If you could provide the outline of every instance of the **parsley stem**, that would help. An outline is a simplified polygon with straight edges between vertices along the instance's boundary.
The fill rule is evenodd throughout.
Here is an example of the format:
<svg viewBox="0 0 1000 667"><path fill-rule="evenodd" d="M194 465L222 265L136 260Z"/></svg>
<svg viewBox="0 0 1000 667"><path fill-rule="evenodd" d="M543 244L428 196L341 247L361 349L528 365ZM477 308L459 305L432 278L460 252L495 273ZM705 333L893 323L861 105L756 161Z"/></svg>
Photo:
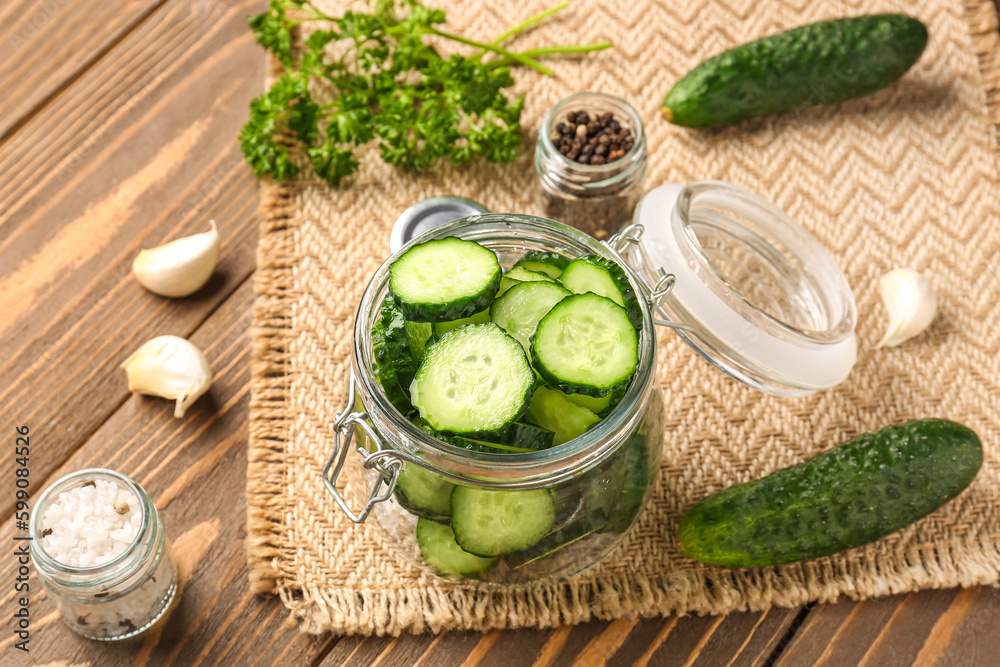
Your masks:
<svg viewBox="0 0 1000 667"><path fill-rule="evenodd" d="M525 20L521 23L509 29L493 41L492 45L497 46L514 35L532 26L550 16L570 6L570 2L566 1L541 12Z"/></svg>
<svg viewBox="0 0 1000 667"><path fill-rule="evenodd" d="M464 44L500 54L511 61L525 65L547 76L553 76L553 71L530 58L495 45L482 43L449 33L430 27L426 32Z"/></svg>
<svg viewBox="0 0 1000 667"><path fill-rule="evenodd" d="M525 56L531 58L546 55L572 53L582 53L603 50L614 46L611 42L606 41L591 44L581 45L556 45L525 50L515 55ZM511 58L505 56L498 59L485 63L485 66L490 68L506 66L514 62Z"/></svg>

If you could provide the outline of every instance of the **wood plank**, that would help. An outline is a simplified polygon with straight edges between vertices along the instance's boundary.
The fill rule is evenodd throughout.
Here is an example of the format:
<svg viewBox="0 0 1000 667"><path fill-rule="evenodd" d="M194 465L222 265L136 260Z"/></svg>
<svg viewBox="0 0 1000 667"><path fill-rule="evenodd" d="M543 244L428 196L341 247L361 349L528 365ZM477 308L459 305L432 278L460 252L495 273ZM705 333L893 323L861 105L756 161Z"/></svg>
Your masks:
<svg viewBox="0 0 1000 667"><path fill-rule="evenodd" d="M162 629L153 629L140 641L111 645L78 638L53 615L54 603L33 578L31 592L32 638L30 658L11 648L6 635L0 645L5 665L54 664L128 665L133 664L217 664L236 665L309 664L330 639L306 636L285 625L287 612L276 600L254 596L250 591L245 552L245 490L250 340L249 335L253 295L251 281L247 279L191 337L204 350L216 375L210 394L194 404L184 419L174 419L167 400L135 396L119 408L49 479L39 474L31 479L36 492L59 476L83 467L111 467L133 477L147 490L161 513L184 584L179 606ZM51 432L40 423L31 430L33 456L46 448ZM0 564L0 576L13 580L14 559L6 558ZM15 528L9 519L0 530L0 540L9 545ZM5 589L0 597L0 605L9 610L14 591Z"/></svg>
<svg viewBox="0 0 1000 667"><path fill-rule="evenodd" d="M990 588L930 590L860 602L844 601L815 607L780 656L777 665L866 665L877 667L899 665L966 665L991 664L982 661L984 656L995 656L1000 649L1000 591Z"/></svg>
<svg viewBox="0 0 1000 667"><path fill-rule="evenodd" d="M11 0L0 5L0 61L5 65L0 74L0 90L5 91L0 101L0 141L21 125L31 115L109 50L165 0L134 0L127 2L110 2L99 0Z"/></svg>
<svg viewBox="0 0 1000 667"><path fill-rule="evenodd" d="M915 665L945 667L958 664L977 665L995 664L1000 654L1000 589L994 587L959 590L948 609L937 621L927 634L914 660Z"/></svg>
<svg viewBox="0 0 1000 667"><path fill-rule="evenodd" d="M236 138L250 100L262 88L263 58L244 23L244 15L261 7L262 2L234 2L229 8L188 0L164 5L0 149L0 164L5 173L18 174L0 197L0 307L8 314L0 328L0 421L47 428L47 445L33 460L35 478L47 476L129 396L119 364L144 341L158 334L188 335L251 273L254 264L257 212L256 182L242 161ZM216 219L224 244L217 273L206 287L188 299L167 300L148 293L130 278L130 263L139 249L207 228L208 219ZM160 68L133 96L125 95L131 85L121 72L142 70ZM61 135L52 147L24 140L25 136ZM95 136L93 125L109 118L118 118ZM9 515L11 499L0 499L0 514ZM0 467L10 464L10 451L0 452Z"/></svg>
<svg viewBox="0 0 1000 667"><path fill-rule="evenodd" d="M398 638L344 638L337 642L320 663L323 667L378 665L382 667L426 666L445 667L464 665L483 667L559 667L577 665L706 665L760 665L772 653L800 611L776 608L763 613L736 613L723 617L672 617L640 620L635 618L606 622L598 621L548 630L520 629L486 633L446 632L436 637L404 635Z"/></svg>

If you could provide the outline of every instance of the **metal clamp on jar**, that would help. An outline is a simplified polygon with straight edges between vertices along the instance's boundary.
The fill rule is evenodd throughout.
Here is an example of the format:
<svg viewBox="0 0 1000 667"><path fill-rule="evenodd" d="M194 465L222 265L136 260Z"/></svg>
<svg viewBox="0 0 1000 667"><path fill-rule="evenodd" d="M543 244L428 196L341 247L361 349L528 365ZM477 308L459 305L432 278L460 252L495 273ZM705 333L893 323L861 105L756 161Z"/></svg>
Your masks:
<svg viewBox="0 0 1000 667"><path fill-rule="evenodd" d="M412 555L419 552L413 535L416 518L392 498L397 480L408 467L416 466L446 483L509 491L547 488L555 500L557 518L551 541L506 557L480 578L509 584L578 574L597 564L622 542L647 501L659 469L663 435L661 394L655 385L656 339L654 324L672 328L712 364L755 389L782 396L804 395L835 385L847 376L856 358L854 298L841 271L816 239L774 206L750 192L719 182L698 182L683 186L661 186L645 197L635 212L635 223L604 243L560 223L525 215L497 214L469 216L427 231L396 252L379 268L363 295L356 317L348 408L336 416L333 449L322 474L324 484L353 522L361 523L372 512L393 543ZM622 265L639 299L642 312L638 369L623 401L592 429L567 443L542 451L512 455L475 453L435 439L396 411L380 390L373 371L371 331L388 290L389 265L413 244L451 236L473 240L495 251L506 268L528 250L555 252L572 259L594 253ZM372 487L362 510L353 512L336 485L354 438Z"/></svg>

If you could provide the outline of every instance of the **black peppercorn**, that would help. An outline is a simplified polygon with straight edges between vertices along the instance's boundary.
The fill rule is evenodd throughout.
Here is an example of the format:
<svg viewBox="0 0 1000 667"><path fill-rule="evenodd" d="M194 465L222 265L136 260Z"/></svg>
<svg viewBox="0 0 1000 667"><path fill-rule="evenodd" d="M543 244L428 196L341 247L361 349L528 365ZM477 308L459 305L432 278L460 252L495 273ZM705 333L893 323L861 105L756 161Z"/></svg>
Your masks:
<svg viewBox="0 0 1000 667"><path fill-rule="evenodd" d="M634 138L630 128L624 127L614 117L613 112L606 112L600 115L591 117L586 111L578 110L567 113L565 122L561 122L556 125L553 141L560 153L568 158L581 164L600 165L606 164L622 158L634 145ZM599 156L602 160L595 160Z"/></svg>

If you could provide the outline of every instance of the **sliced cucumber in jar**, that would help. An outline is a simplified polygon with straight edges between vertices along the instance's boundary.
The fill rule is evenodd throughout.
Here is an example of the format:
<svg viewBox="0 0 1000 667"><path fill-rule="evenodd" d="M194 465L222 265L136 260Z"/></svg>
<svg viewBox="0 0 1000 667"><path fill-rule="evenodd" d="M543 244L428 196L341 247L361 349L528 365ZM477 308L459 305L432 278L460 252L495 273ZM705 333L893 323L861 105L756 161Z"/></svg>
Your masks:
<svg viewBox="0 0 1000 667"><path fill-rule="evenodd" d="M412 322L406 319L403 324L411 354L418 365L426 345L433 335L432 324L423 322Z"/></svg>
<svg viewBox="0 0 1000 667"><path fill-rule="evenodd" d="M416 464L407 463L398 474L395 490L396 499L403 508L416 515L437 521L448 521L450 517L450 495L455 485L444 478Z"/></svg>
<svg viewBox="0 0 1000 667"><path fill-rule="evenodd" d="M480 439L439 433L429 426L424 426L423 430L433 436L452 445L475 452L495 454L526 453L546 449L552 446L554 437L553 432L525 423L516 422L501 432L484 436L489 439Z"/></svg>
<svg viewBox="0 0 1000 667"><path fill-rule="evenodd" d="M578 394L563 394L569 402L584 408L600 416L606 415L621 398L613 394L609 394L603 397L595 397Z"/></svg>
<svg viewBox="0 0 1000 667"><path fill-rule="evenodd" d="M586 520L581 520L570 524L544 537L538 542L530 547L514 553L507 554L503 557L506 564L512 569L516 569L559 551L593 534L596 530L588 524Z"/></svg>
<svg viewBox="0 0 1000 667"><path fill-rule="evenodd" d="M529 548L537 543L551 531L555 516L553 499L549 489L511 490L498 490L461 486L456 486L451 495L452 526L457 544L464 550L470 553L485 557L497 556Z"/></svg>
<svg viewBox="0 0 1000 667"><path fill-rule="evenodd" d="M435 323L431 325L434 337L439 338L450 331L467 324L479 324L491 322L490 309L488 308L469 317L457 320L446 322Z"/></svg>
<svg viewBox="0 0 1000 667"><path fill-rule="evenodd" d="M524 420L555 433L553 445L559 445L582 435L600 421L599 417L591 411L570 402L563 393L546 387L537 387L534 393Z"/></svg>
<svg viewBox="0 0 1000 667"><path fill-rule="evenodd" d="M498 558L483 558L464 551L457 543L451 527L420 517L417 522L416 536L422 558L440 573L446 575L458 575L468 577L475 577L492 569L498 562Z"/></svg>
<svg viewBox="0 0 1000 667"><path fill-rule="evenodd" d="M502 273L497 256L494 252L472 241L450 237L426 242L412 247L391 265L389 287L394 299L407 320L418 322L447 322L471 316L489 307L498 288Z"/></svg>
<svg viewBox="0 0 1000 667"><path fill-rule="evenodd" d="M547 384L565 392L597 397L607 396L628 384L638 364L638 336L624 309L608 298L592 293L584 293L565 298L554 306L539 322L531 342L532 364Z"/></svg>
<svg viewBox="0 0 1000 667"><path fill-rule="evenodd" d="M554 252L537 251L528 251L515 263L515 267L520 266L536 273L542 273L554 279L558 279L570 262L568 259Z"/></svg>
<svg viewBox="0 0 1000 667"><path fill-rule="evenodd" d="M636 294L623 269L615 262L596 255L591 255L571 262L561 276L560 280L566 288L577 294L591 292L608 298L624 308L629 319L638 331L642 326L642 311Z"/></svg>
<svg viewBox="0 0 1000 667"><path fill-rule="evenodd" d="M530 400L535 381L534 373L520 344L494 323L467 325L449 332L426 349L422 361L410 388L410 399L424 420L436 431L459 435L500 433L523 415Z"/></svg>
<svg viewBox="0 0 1000 667"><path fill-rule="evenodd" d="M520 282L548 282L555 283L555 279L544 273L532 271L522 266L514 266L504 275L512 280L516 280Z"/></svg>
<svg viewBox="0 0 1000 667"><path fill-rule="evenodd" d="M503 295L514 286L526 282L557 282L553 279L544 273L538 273L516 266L503 275L499 288L495 296L496 299Z"/></svg>
<svg viewBox="0 0 1000 667"><path fill-rule="evenodd" d="M515 422L508 427L501 437L502 442L511 446L527 449L531 451L537 451L547 449L553 445L555 435L553 431L529 424L520 422Z"/></svg>
<svg viewBox="0 0 1000 667"><path fill-rule="evenodd" d="M533 334L538 323L556 303L573 294L569 291L555 283L543 282L524 282L514 286L494 301L490 309L490 316L495 323L520 342L525 351L530 353L530 338Z"/></svg>

